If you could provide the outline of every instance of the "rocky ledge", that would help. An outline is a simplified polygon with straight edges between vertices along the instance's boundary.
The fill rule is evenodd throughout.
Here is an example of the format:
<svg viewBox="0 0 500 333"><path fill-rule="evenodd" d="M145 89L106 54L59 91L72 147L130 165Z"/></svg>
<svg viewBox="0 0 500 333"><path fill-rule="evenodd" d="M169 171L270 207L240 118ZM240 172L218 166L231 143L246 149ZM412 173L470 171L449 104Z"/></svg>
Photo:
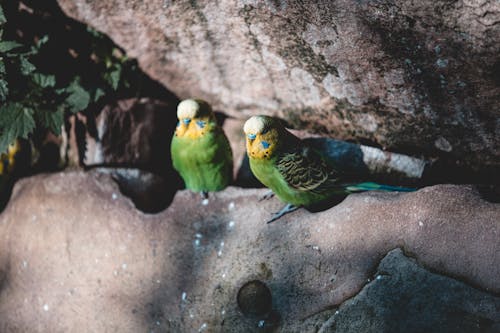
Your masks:
<svg viewBox="0 0 500 333"><path fill-rule="evenodd" d="M362 331L495 332L500 328L500 279L500 205L484 201L471 186L440 185L405 194L373 192L351 195L338 205L326 211L315 213L299 210L269 225L263 222L282 205L277 199L259 202L258 198L267 190L231 188L211 196L207 202L189 191L180 191L166 210L156 214L145 214L137 210L129 199L122 195L110 176L96 173L72 172L38 176L19 181L7 207L0 217L0 331L5 332L271 332L352 332L356 326Z"/></svg>

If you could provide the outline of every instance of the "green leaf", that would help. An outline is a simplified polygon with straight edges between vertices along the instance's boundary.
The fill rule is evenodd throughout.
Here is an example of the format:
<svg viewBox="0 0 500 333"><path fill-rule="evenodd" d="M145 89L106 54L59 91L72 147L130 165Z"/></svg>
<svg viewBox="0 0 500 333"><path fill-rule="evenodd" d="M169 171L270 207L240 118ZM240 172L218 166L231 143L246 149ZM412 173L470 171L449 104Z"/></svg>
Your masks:
<svg viewBox="0 0 500 333"><path fill-rule="evenodd" d="M5 152L9 144L19 137L26 138L33 130L35 126L35 122L33 117L34 111L33 109L26 107L19 103L8 103L0 106L0 152Z"/></svg>
<svg viewBox="0 0 500 333"><path fill-rule="evenodd" d="M5 53L14 49L22 46L23 45L13 41L1 41L0 44L0 52Z"/></svg>
<svg viewBox="0 0 500 333"><path fill-rule="evenodd" d="M53 75L47 75L39 73L34 73L32 76L33 82L34 82L38 85L43 88L48 87L54 87L56 82L55 80L55 76Z"/></svg>
<svg viewBox="0 0 500 333"><path fill-rule="evenodd" d="M8 93L8 84L6 80L0 79L0 101L5 101L7 97Z"/></svg>
<svg viewBox="0 0 500 333"><path fill-rule="evenodd" d="M87 107L90 102L90 94L79 84L78 80L74 80L68 87L66 90L70 95L66 98L66 102L70 108L71 112L75 113L83 110L87 108Z"/></svg>
<svg viewBox="0 0 500 333"><path fill-rule="evenodd" d="M49 38L49 36L48 35L44 35L43 37L39 39L36 43L36 48L41 48L41 46L48 42Z"/></svg>
<svg viewBox="0 0 500 333"><path fill-rule="evenodd" d="M94 96L93 102L94 100L94 102L98 101L101 97L105 95L105 91L103 89L99 88L98 87L95 91Z"/></svg>
<svg viewBox="0 0 500 333"><path fill-rule="evenodd" d="M5 65L3 60L4 59L0 58L0 74L2 74L2 75L6 73Z"/></svg>
<svg viewBox="0 0 500 333"><path fill-rule="evenodd" d="M121 66L117 66L117 68L113 71L110 73L109 78L110 83L113 89L114 90L116 91L117 90L121 75Z"/></svg>
<svg viewBox="0 0 500 333"><path fill-rule="evenodd" d="M0 25L2 25L6 23L7 21L4 14L3 9L0 5Z"/></svg>
<svg viewBox="0 0 500 333"><path fill-rule="evenodd" d="M41 125L47 128L56 135L61 135L61 128L64 122L64 108L60 106L55 111L45 110L41 110L37 112L38 119L40 120Z"/></svg>
<svg viewBox="0 0 500 333"><path fill-rule="evenodd" d="M20 69L22 74L24 75L28 75L37 69L36 68L36 67L24 57L20 57ZM54 83L55 85L55 80Z"/></svg>

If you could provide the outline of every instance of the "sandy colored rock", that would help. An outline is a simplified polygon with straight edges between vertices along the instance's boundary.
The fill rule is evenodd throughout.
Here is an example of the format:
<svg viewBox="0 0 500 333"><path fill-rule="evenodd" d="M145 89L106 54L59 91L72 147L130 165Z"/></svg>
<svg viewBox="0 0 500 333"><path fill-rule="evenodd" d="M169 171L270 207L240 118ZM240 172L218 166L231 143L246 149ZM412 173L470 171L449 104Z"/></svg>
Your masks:
<svg viewBox="0 0 500 333"><path fill-rule="evenodd" d="M332 316L336 307L362 290L385 255L398 246L415 257L418 263L436 273L459 279L483 292L499 294L500 258L499 225L500 205L486 202L470 187L443 185L425 188L417 192L404 194L374 192L352 195L338 205L324 212L316 213L299 210L268 226L264 221L282 205L277 199L257 203L258 197L267 191L230 188L212 195L205 206L198 195L187 191L178 192L169 208L157 214L144 214L136 210L130 200L121 195L116 185L108 175L76 172L44 175L22 180L16 186L10 202L0 217L0 332L7 332L216 332L255 332L275 329L279 332L315 332ZM239 288L251 280L260 280L272 293L272 311L263 317L245 317L238 308L236 300Z"/></svg>
<svg viewBox="0 0 500 333"><path fill-rule="evenodd" d="M500 167L499 87L500 9L495 1L401 1L396 4L390 1L232 1L162 1L150 2L121 0L108 1L57 0L67 14L106 33L132 57L137 58L142 69L182 98L196 96L206 99L218 110L243 119L258 113L282 116L295 127L344 139L354 139L375 143L392 151L436 156L475 168Z"/></svg>

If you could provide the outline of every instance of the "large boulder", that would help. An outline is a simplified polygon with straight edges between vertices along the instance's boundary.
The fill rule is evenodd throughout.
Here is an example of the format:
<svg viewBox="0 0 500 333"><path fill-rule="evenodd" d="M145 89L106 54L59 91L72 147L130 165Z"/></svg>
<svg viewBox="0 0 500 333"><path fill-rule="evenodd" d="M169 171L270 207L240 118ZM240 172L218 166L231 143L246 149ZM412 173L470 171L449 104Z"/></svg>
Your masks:
<svg viewBox="0 0 500 333"><path fill-rule="evenodd" d="M136 57L143 70L182 98L193 96L205 98L219 110L240 118L259 113L281 116L296 127L340 138L375 143L390 150L439 157L460 165L477 168L498 168L500 164L499 80L500 74L500 8L497 2L480 0L440 1L323 1L174 1L168 0L152 2L116 0L111 1L57 0L67 14L106 33L132 57Z"/></svg>
<svg viewBox="0 0 500 333"><path fill-rule="evenodd" d="M405 260L395 264L379 266L379 273L405 296L411 285L433 288L434 292L422 291L432 305L449 298L456 306L464 296L459 317L443 316L451 324L485 318L478 324L498 327L500 314L490 309L499 306L500 281L499 205L484 201L470 186L440 185L405 194L374 192L351 195L338 205L326 211L316 213L300 210L285 216L271 225L264 221L282 205L277 199L257 202L265 190L230 188L211 195L208 201L202 201L198 194L187 191L178 192L170 206L158 214L145 214L137 210L129 199L123 196L108 174L74 172L38 176L18 182L7 207L0 217L0 332L270 332L315 332L322 327L326 333L336 319L336 308L360 292L367 283L375 278L374 273L382 258L393 249L401 248L426 268L448 280L459 279L464 283L453 282L449 288L435 288L433 279L424 274L413 274ZM391 297L383 305L404 312L408 297L395 302ZM363 318L366 307L353 309ZM409 281L400 278L410 272ZM414 320L409 315L400 320ZM416 309L406 308L410 314Z"/></svg>

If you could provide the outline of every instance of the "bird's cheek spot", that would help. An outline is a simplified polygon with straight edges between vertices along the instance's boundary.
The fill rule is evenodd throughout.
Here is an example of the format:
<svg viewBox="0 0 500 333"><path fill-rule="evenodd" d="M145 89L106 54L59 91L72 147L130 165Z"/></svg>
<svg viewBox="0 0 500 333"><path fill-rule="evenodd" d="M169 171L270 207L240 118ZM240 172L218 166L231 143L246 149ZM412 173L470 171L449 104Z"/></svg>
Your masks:
<svg viewBox="0 0 500 333"><path fill-rule="evenodd" d="M262 141L261 143L264 149L268 149L270 146L270 144L266 141Z"/></svg>
<svg viewBox="0 0 500 333"><path fill-rule="evenodd" d="M199 127L203 129L205 127L206 123L207 122L203 121L200 120L196 122L196 123Z"/></svg>

